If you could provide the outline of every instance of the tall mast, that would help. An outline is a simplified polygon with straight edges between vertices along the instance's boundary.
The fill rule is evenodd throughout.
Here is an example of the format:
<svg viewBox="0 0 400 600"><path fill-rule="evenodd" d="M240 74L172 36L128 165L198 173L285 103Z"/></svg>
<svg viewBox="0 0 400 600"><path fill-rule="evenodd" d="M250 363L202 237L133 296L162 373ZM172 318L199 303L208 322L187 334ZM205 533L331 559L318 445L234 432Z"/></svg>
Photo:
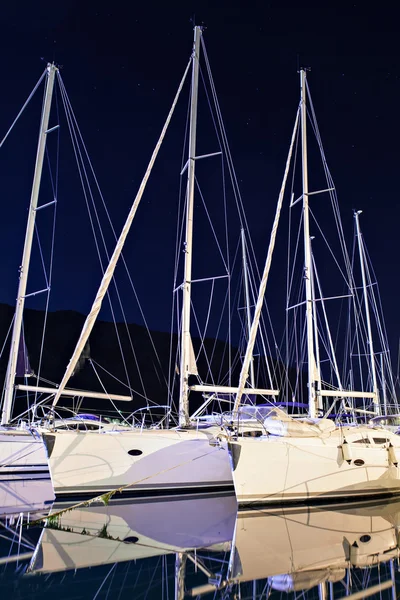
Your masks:
<svg viewBox="0 0 400 600"><path fill-rule="evenodd" d="M308 364L308 391L309 413L312 418L317 417L317 400L315 384L317 378L316 373L317 366L315 362L314 347L313 301L312 284L312 271L310 241L309 224L308 181L307 140L307 134L306 127L307 121L306 98L306 71L302 68L300 71L301 95L301 117L302 151L302 171L303 193L303 221L304 243L304 272L306 295L306 316L307 338Z"/></svg>
<svg viewBox="0 0 400 600"><path fill-rule="evenodd" d="M197 108L198 92L200 42L202 31L202 27L196 26L194 30L194 41L192 57L192 78L189 137L189 151L187 167L188 172L186 202L186 228L184 248L185 255L184 268L184 278L182 286L183 294L181 345L180 389L179 406L179 427L186 427L190 425L189 414L189 402L188 402L191 348L190 325L191 291L192 263L193 212L194 200L195 172L196 144Z"/></svg>
<svg viewBox="0 0 400 600"><path fill-rule="evenodd" d="M246 321L246 325L247 341L249 340L251 327L250 300L249 287L248 277L247 262L246 246L245 239L245 233L242 227L241 232L242 255L244 283L245 301ZM253 389L255 387L254 366L253 357L251 357L250 368L250 384Z"/></svg>
<svg viewBox="0 0 400 600"><path fill-rule="evenodd" d="M373 399L375 414L380 415L379 395L376 370L375 357L373 343L372 331L370 317L369 304L365 268L365 258L361 233L359 222L359 216L362 211L355 211L354 215L356 223L356 231L360 262L362 279L364 301L367 330L369 352L370 358L370 364L374 397Z"/></svg>
<svg viewBox="0 0 400 600"><path fill-rule="evenodd" d="M20 271L18 291L11 343L10 354L6 377L6 382L1 420L2 425L9 423L11 416L14 388L18 352L21 335L23 314L32 246L34 229L41 179L48 127L54 83L55 72L59 69L53 64L48 64L47 69L47 78L45 96L41 120L34 174L23 253L22 261Z"/></svg>

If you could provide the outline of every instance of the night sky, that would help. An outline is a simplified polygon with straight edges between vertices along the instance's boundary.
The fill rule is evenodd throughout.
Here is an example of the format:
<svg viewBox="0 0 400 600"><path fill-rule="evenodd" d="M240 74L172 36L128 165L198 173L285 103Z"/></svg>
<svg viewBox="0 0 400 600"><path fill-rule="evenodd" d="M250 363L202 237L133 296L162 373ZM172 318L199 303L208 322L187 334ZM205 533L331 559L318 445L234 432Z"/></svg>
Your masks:
<svg viewBox="0 0 400 600"><path fill-rule="evenodd" d="M309 82L328 162L337 188L343 221L350 241L353 223L352 208L363 209L362 227L380 286L392 350L397 353L399 273L397 248L399 236L398 163L400 87L399 12L394 3L367 4L362 2L326 3L226 1L202 2L134 2L50 1L2 4L0 41L2 84L0 119L0 134L5 133L49 60L61 65L63 78L116 230L119 234L190 55L192 43L191 17L206 25L205 40L259 265L263 263L299 96L298 65L310 66ZM125 254L151 329L169 330L177 196L179 187L179 174L188 94L186 90L173 128L154 171L154 179L139 210ZM57 232L53 282L50 309L72 309L87 313L99 281L100 273L65 125L61 125ZM20 263L38 128L41 95L33 101L0 152L1 225L0 246L0 302L14 303L18 270ZM142 322L126 282L121 284L128 320ZM207 234L200 226L195 231L195 244L205 251L205 264L212 262ZM200 154L217 151L215 140L205 141L206 127L199 136ZM28 292L44 287L39 268L33 266ZM39 204L52 200L49 178L45 172ZM52 219L40 216L38 226L43 233ZM26 305L39 308L44 301L36 298ZM58 123L55 108L49 125ZM170 253L170 264L161 262ZM101 315L108 318L107 308Z"/></svg>

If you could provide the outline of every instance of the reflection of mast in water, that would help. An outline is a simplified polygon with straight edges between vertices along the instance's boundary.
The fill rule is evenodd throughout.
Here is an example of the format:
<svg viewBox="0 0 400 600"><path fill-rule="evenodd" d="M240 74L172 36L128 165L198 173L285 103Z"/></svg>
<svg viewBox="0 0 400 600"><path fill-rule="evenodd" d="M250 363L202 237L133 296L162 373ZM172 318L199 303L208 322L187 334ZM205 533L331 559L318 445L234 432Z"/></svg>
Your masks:
<svg viewBox="0 0 400 600"><path fill-rule="evenodd" d="M176 553L175 568L175 600L183 600L185 595L185 579L186 569L187 555L184 553Z"/></svg>

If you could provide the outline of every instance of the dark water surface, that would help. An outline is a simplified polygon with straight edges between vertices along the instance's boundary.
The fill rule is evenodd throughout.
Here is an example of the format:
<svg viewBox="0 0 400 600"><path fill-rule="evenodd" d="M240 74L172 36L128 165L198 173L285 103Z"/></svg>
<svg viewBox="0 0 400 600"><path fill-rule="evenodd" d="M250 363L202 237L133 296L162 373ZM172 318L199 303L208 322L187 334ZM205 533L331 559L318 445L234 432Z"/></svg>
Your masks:
<svg viewBox="0 0 400 600"><path fill-rule="evenodd" d="M398 569L400 514L400 500L378 505L370 503L323 507L257 509L238 512L234 495L147 501L112 500L108 505L97 503L82 505L54 504L29 513L18 512L16 503L1 520L0 543L0 599L9 599L149 599L218 598L257 599L273 597L339 599L361 592L361 597L396 598L396 580L400 584Z"/></svg>

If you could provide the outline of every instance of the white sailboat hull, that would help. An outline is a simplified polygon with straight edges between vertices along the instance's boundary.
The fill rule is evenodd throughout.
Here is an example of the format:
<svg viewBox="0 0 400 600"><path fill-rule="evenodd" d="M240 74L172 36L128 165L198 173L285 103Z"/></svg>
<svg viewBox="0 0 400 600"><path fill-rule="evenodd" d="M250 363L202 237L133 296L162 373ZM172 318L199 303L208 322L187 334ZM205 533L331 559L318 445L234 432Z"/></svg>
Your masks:
<svg viewBox="0 0 400 600"><path fill-rule="evenodd" d="M29 431L3 429L0 433L0 514L2 515L43 509L54 500L54 493L49 471L46 449L40 436L33 434Z"/></svg>
<svg viewBox="0 0 400 600"><path fill-rule="evenodd" d="M268 436L257 438L242 438L228 444L232 464L235 489L239 505L257 504L262 505L301 502L305 503L341 500L351 500L367 497L381 497L400 494L400 480L396 454L400 457L400 443L397 437L389 432L371 430L367 432L349 428L347 432L338 430L327 438L307 438ZM346 441L345 456L342 447L346 435L355 438L369 435L371 444ZM384 438L388 440L387 445L378 445L373 443L374 436L378 440ZM389 441L392 445L389 453Z"/></svg>
<svg viewBox="0 0 400 600"><path fill-rule="evenodd" d="M49 478L49 474L46 450L42 440L40 436L29 431L19 430L14 429L10 430L6 430L0 431L0 482L6 481L24 479L36 479L45 477Z"/></svg>
<svg viewBox="0 0 400 600"><path fill-rule="evenodd" d="M233 485L229 457L226 449L209 444L213 434L202 431L156 430L131 430L99 433L62 431L44 435L49 457L49 465L55 492L57 498L67 495L92 497L99 494L123 487L122 492L133 496L170 495L186 493L207 493L232 489Z"/></svg>

